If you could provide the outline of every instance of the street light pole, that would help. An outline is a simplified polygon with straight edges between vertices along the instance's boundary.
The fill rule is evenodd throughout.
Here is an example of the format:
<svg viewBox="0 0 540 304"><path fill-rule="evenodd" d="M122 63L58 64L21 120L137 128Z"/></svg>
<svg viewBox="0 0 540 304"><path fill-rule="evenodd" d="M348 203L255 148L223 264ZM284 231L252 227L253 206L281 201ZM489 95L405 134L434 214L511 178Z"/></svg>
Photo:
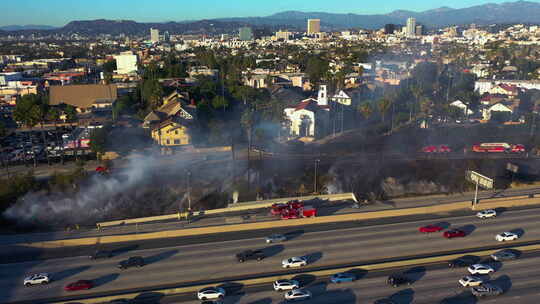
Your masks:
<svg viewBox="0 0 540 304"><path fill-rule="evenodd" d="M192 174L190 170L187 170L188 190L188 212L191 212L191 176Z"/></svg>
<svg viewBox="0 0 540 304"><path fill-rule="evenodd" d="M314 193L317 193L317 173L318 165L320 161L318 158L317 160L315 160L314 182Z"/></svg>

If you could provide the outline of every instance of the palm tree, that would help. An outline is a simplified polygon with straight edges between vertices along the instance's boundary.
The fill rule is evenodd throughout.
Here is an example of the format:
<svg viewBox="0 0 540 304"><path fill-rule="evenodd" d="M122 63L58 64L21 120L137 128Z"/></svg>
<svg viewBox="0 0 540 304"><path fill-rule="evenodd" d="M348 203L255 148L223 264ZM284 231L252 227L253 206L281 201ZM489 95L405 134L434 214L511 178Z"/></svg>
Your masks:
<svg viewBox="0 0 540 304"><path fill-rule="evenodd" d="M392 101L388 98L386 97L384 97L380 99L378 103L378 108L382 118L383 123L385 120L385 115L388 111L392 105Z"/></svg>

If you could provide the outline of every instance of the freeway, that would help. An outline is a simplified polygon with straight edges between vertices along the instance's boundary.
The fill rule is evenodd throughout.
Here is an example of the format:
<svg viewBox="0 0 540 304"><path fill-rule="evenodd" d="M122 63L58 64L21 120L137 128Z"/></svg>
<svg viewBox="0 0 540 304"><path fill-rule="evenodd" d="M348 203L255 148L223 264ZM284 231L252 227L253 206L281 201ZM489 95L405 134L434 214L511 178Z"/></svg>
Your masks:
<svg viewBox="0 0 540 304"><path fill-rule="evenodd" d="M69 232L61 231L6 235L0 235L0 245L4 246L24 242L35 242L59 239L66 239L97 236L114 235L182 229L220 225L226 225L232 219L244 222L275 220L275 217L269 215L269 208L262 208L256 210L233 212L203 216L190 223L184 221L172 220L144 223L136 225L123 225L103 228L102 230L90 229L73 230ZM329 202L321 201L308 203L319 208L319 215L340 214L386 210L390 210L398 208L409 208L464 201L471 201L474 197L474 192L466 192L461 194L447 195L436 195L395 199L384 201L378 201L367 204L361 204L361 208L351 208L351 202L344 201L338 202ZM491 198L513 197L540 193L540 187L533 185L520 188L491 191L481 191L478 196L481 202ZM0 256L6 251L0 248Z"/></svg>
<svg viewBox="0 0 540 304"><path fill-rule="evenodd" d="M390 299L400 304L431 304L435 303L458 304L472 304L481 302L470 293L468 288L459 287L458 280L468 273L465 268L449 269L441 264L441 267L415 267L415 269L401 269L415 282L410 286L395 288L385 285L385 280L390 273L386 271L369 273L352 283L331 284L327 278L314 280L304 287L313 293L313 299L301 303L317 304L336 303L344 304L373 303L379 300ZM540 268L536 267L540 264L540 258L537 253L536 256L508 262L494 264L498 270L489 277L492 282L502 287L505 293L498 297L482 299L481 303L503 303L536 304L540 295ZM224 304L267 304L284 302L283 292L274 292L271 286L255 286L235 290L234 293L224 299ZM195 300L195 294L187 295L165 296L154 303L165 304L180 303L189 304L201 304Z"/></svg>
<svg viewBox="0 0 540 304"><path fill-rule="evenodd" d="M433 220L428 220L339 230L305 233L301 230L291 231L290 240L281 244L265 244L261 238L229 241L144 250L131 250L127 248L109 260L90 261L87 257L76 257L0 265L0 290L7 291L0 294L0 302L23 300L35 301L38 299L68 295L61 289L66 283L81 279L92 279L99 285L92 290L77 293L87 295L98 292L106 292L147 287L211 280L221 281L232 276L243 277L256 274L275 273L291 273L280 268L280 260L293 256L307 256L309 261L308 269L352 263L369 262L382 259L461 250L467 248L489 247L501 245L493 239L495 234L505 231L515 231L523 235L520 241L533 241L540 240L539 214L530 210L506 211L495 219L481 220L472 215L448 218L439 224L449 227L458 227L466 230L469 235L464 238L449 240L442 237L440 233L428 235L417 232L419 226L438 222ZM21 285L25 274L44 272L50 273L55 281L48 285L26 288ZM247 249L263 249L269 258L259 262L237 263L234 258L234 254ZM118 270L114 265L119 261L131 255L139 255L144 256L148 264L143 269Z"/></svg>

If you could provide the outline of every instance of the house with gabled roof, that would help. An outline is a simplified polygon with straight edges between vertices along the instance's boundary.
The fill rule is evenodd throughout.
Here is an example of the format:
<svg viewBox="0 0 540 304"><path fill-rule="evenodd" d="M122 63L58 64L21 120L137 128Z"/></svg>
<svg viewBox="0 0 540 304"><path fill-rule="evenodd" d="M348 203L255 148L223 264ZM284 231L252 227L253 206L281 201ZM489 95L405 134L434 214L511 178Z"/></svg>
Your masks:
<svg viewBox="0 0 540 304"><path fill-rule="evenodd" d="M326 88L321 88L317 99L309 98L301 101L292 106L287 107L283 110L286 117L285 128L289 138L299 138L308 141L325 136L328 131L330 107L328 104L328 97L326 93Z"/></svg>

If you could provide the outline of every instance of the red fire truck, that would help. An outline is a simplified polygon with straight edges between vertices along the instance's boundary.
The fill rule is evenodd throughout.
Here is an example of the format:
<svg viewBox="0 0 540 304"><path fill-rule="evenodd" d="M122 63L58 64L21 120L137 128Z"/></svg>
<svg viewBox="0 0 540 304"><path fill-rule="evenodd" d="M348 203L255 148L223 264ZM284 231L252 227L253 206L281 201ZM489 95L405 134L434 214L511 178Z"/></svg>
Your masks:
<svg viewBox="0 0 540 304"><path fill-rule="evenodd" d="M524 145L520 144L498 143L483 143L479 144L473 145L472 150L473 152L484 153L522 153L526 151Z"/></svg>
<svg viewBox="0 0 540 304"><path fill-rule="evenodd" d="M297 208L290 208L286 209L282 212L281 217L283 219L296 219L300 218L315 217L317 214L317 209L311 206L303 206L305 207Z"/></svg>
<svg viewBox="0 0 540 304"><path fill-rule="evenodd" d="M425 153L449 153L451 152L451 148L447 145L430 145L422 148L422 152Z"/></svg>

